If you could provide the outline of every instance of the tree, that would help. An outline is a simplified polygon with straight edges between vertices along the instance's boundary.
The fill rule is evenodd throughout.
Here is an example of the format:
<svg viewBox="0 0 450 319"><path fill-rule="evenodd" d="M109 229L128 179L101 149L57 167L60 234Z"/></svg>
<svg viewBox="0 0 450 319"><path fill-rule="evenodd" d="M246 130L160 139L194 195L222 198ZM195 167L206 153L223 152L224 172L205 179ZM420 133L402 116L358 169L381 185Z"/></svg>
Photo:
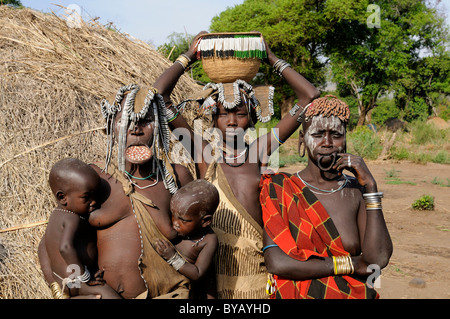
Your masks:
<svg viewBox="0 0 450 319"><path fill-rule="evenodd" d="M380 22L379 27L371 28L367 25L368 19L368 14L356 16L351 19L345 19L336 24L331 33L327 36L325 54L330 58L334 80L338 83L338 87L346 87L358 101L359 120L357 125L363 125L369 118L369 113L376 105L377 99L388 90L396 91L397 101L403 101L403 108L407 108L408 103L414 104L419 114L428 114L427 93L435 88L436 74L442 73L440 67L446 66L435 62L445 60L445 58L423 57L424 49L442 55L445 50L445 36L446 32L443 19L438 16L435 9L427 6L424 0L396 0L394 1L377 1L380 15ZM428 74L429 85L425 92L422 83L424 77L423 72ZM431 61L434 61L432 70L428 69ZM419 90L423 96L416 96ZM422 72L417 72L420 67ZM417 117L416 113L411 117Z"/></svg>
<svg viewBox="0 0 450 319"><path fill-rule="evenodd" d="M237 32L257 30L263 34L274 53L287 61L300 73L317 86L325 84L325 64L330 64L334 80L341 92L349 92L357 101L359 114L358 125L362 125L370 116L370 111L375 107L380 96L390 90L398 90L398 102L406 95L410 101L416 101L417 106L430 105L428 93L436 89L439 74L445 78L445 47L448 43L446 37L448 33L442 19L434 8L424 0L247 0L243 4L232 7L213 18L210 28L212 32ZM281 79L272 74L267 66L262 66L265 75L262 81L276 86L279 98L284 106L293 104L293 93ZM422 97L415 96L417 91L407 87L408 82L415 88L422 82L423 76L415 71L419 64L427 68L433 60L433 71L428 78L431 90L422 91ZM436 58L424 60L423 53L426 49Z"/></svg>
<svg viewBox="0 0 450 319"><path fill-rule="evenodd" d="M0 5L10 5L14 7L22 7L22 5L20 1L21 0L0 0Z"/></svg>
<svg viewBox="0 0 450 319"><path fill-rule="evenodd" d="M176 60L179 55L187 51L194 37L195 36L185 33L179 33L175 32L169 35L169 42L165 43L156 49L167 58L173 62ZM196 80L202 83L210 82L210 80L207 76L202 67L201 61L196 61L191 67L191 77Z"/></svg>
<svg viewBox="0 0 450 319"><path fill-rule="evenodd" d="M162 53L167 58L173 61L181 54L187 51L192 40L194 36L187 34L174 32L168 36L169 42L165 43L158 47L158 51Z"/></svg>

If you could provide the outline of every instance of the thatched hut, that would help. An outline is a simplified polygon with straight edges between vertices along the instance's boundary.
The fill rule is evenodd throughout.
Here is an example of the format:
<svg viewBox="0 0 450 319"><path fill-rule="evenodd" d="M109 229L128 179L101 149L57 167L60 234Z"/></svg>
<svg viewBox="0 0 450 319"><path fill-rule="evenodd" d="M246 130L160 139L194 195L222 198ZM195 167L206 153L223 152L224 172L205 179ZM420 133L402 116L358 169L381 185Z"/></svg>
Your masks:
<svg viewBox="0 0 450 319"><path fill-rule="evenodd" d="M55 203L49 189L47 180L50 167L55 161L68 156L76 157L88 162L103 161L105 153L105 137L98 131L103 125L99 106L101 99L113 95L121 85L135 83L150 86L171 63L147 44L93 22L83 22L79 28L70 27L65 20L53 14L46 14L28 9L15 9L0 5L0 143L2 148L0 158L0 298L51 298L50 293L42 276L37 257L37 245L45 230L45 223ZM197 84L187 76L183 76L174 91L173 100L178 102L198 89Z"/></svg>

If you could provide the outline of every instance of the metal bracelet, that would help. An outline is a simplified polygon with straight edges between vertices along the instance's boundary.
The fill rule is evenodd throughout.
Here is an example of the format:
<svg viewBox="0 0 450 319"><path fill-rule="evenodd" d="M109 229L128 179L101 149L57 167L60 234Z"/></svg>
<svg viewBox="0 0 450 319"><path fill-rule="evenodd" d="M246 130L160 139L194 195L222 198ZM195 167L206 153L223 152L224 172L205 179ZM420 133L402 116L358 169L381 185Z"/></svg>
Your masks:
<svg viewBox="0 0 450 319"><path fill-rule="evenodd" d="M185 260L180 256L178 252L176 252L171 258L166 261L177 271L185 264Z"/></svg>

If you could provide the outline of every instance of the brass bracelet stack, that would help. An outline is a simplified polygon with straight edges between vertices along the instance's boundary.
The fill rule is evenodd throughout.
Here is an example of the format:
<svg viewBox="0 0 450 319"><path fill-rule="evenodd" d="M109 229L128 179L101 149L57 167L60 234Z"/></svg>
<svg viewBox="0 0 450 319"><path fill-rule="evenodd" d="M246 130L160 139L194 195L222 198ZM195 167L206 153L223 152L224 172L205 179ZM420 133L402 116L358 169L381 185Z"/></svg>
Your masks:
<svg viewBox="0 0 450 319"><path fill-rule="evenodd" d="M332 256L334 269L334 275L342 275L353 274L354 272L354 267L350 255L345 255L347 256Z"/></svg>
<svg viewBox="0 0 450 319"><path fill-rule="evenodd" d="M185 71L187 67L188 67L191 62L191 60L188 56L184 54L180 54L176 60L175 59L174 63L178 63L182 66Z"/></svg>
<svg viewBox="0 0 450 319"><path fill-rule="evenodd" d="M366 210L381 210L382 208L381 198L383 198L383 194L382 192L379 192L375 193L369 193L363 194L363 196L366 206Z"/></svg>
<svg viewBox="0 0 450 319"><path fill-rule="evenodd" d="M65 293L63 293L58 283L55 280L50 286L52 297L55 299L69 299L69 295L68 295Z"/></svg>

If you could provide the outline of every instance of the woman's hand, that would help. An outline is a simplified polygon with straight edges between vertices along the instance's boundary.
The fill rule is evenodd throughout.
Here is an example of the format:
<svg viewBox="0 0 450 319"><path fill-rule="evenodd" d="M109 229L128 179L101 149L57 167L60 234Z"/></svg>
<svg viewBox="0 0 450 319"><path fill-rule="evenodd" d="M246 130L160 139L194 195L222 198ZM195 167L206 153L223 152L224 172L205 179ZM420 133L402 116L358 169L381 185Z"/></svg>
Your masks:
<svg viewBox="0 0 450 319"><path fill-rule="evenodd" d="M365 187L366 192L377 192L377 187L376 182L369 170L363 159L359 156L354 155L347 153L339 153L337 154L340 158L336 162L333 168L341 172L346 169L353 173L357 179L360 185Z"/></svg>
<svg viewBox="0 0 450 319"><path fill-rule="evenodd" d="M190 58L192 62L194 62L198 59L197 58L198 45L201 39L201 38L205 35L209 33L205 31L201 31L196 35L192 41L188 50L186 53L186 55Z"/></svg>
<svg viewBox="0 0 450 319"><path fill-rule="evenodd" d="M354 269L354 274L361 277L366 277L370 276L373 272L369 269L371 268L368 269L369 264L364 260L362 255L358 255L360 256L353 256L351 257Z"/></svg>
<svg viewBox="0 0 450 319"><path fill-rule="evenodd" d="M265 39L261 34L265 47L267 55L267 57L265 60L269 65L273 66L273 64L279 59L273 53L268 45L266 40ZM251 31L253 32L257 32L261 33L259 31Z"/></svg>

